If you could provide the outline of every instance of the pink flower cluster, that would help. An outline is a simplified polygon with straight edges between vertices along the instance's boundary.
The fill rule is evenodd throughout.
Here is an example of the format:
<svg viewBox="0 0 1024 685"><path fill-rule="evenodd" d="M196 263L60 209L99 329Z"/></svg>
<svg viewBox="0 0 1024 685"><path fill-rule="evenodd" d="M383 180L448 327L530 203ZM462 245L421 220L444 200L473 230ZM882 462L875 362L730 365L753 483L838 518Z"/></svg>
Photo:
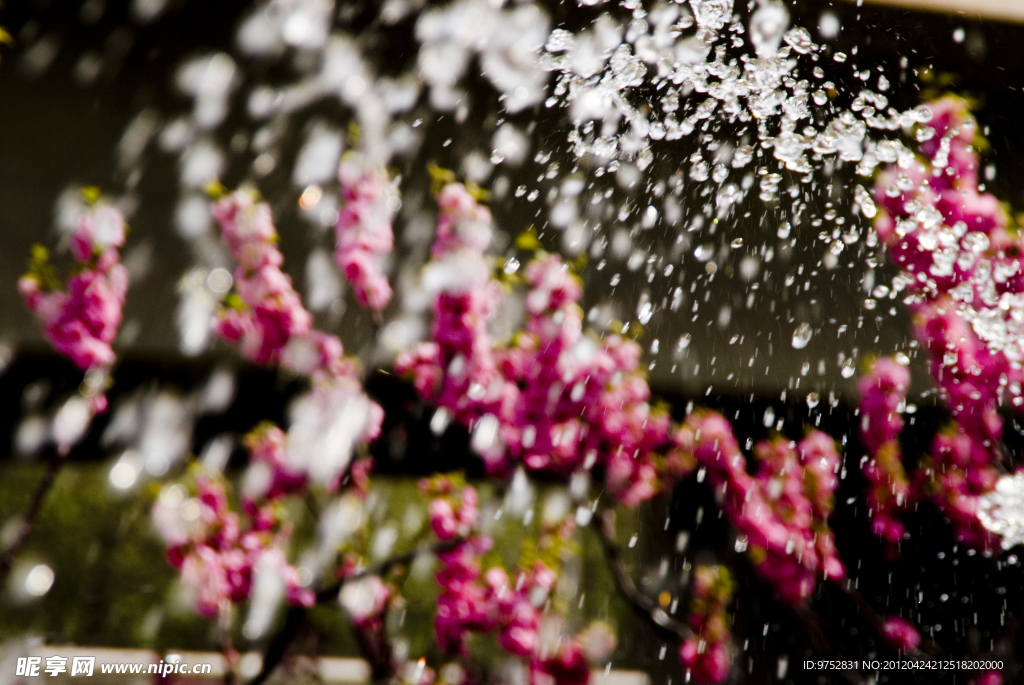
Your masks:
<svg viewBox="0 0 1024 685"><path fill-rule="evenodd" d="M343 345L337 337L312 329L313 317L304 307L287 274L282 271L283 257L276 244L278 238L268 204L258 201L252 191L239 190L222 198L214 205L213 214L219 225L224 239L237 263L234 276L234 293L228 297L215 325L215 332L230 343L238 343L245 357L257 363L276 364L313 380L324 406L344 404L344 397L363 395L355 365L343 357ZM379 433L383 412L378 404L370 400L367 425L360 435L361 440L373 440Z"/></svg>
<svg viewBox="0 0 1024 685"><path fill-rule="evenodd" d="M80 268L68 279L67 290L61 290L53 277L46 250L40 246L34 249L33 269L19 280L18 286L28 308L42 320L44 335L57 352L70 358L79 368L86 370L111 367L117 357L111 347L120 326L128 283L128 272L120 262L119 249L125 242L125 220L119 209L97 199L84 209L77 221L70 239L71 254ZM93 413L99 413L106 409L106 397L99 393L94 399Z"/></svg>
<svg viewBox="0 0 1024 685"><path fill-rule="evenodd" d="M881 358L873 364L869 373L860 379L860 436L869 458L863 469L868 485L867 497L873 532L884 541L887 556L894 559L898 554L898 544L903 538L905 530L897 515L909 506L910 486L902 463L899 436L904 424L900 413L910 381L909 371L891 358Z"/></svg>
<svg viewBox="0 0 1024 685"><path fill-rule="evenodd" d="M1013 304L1024 291L1021 237L1007 231L1008 217L993 195L977 192L978 156L973 145L977 127L964 101L949 97L930 104L932 119L921 131L931 134L918 148L923 156L906 169L888 169L881 174L874 191L881 209L875 222L876 230L889 246L895 262L904 270L916 323L917 336L931 356L931 370L958 425L976 439L994 446L1001 438L1002 422L996 410L1004 393L1020 404L1022 374L1017 340L993 338L1009 317L999 307ZM978 330L986 330L987 340L980 338Z"/></svg>
<svg viewBox="0 0 1024 685"><path fill-rule="evenodd" d="M530 665L531 685L586 685L590 679L590 667L585 652L578 639L563 639L555 653L549 656L532 659Z"/></svg>
<svg viewBox="0 0 1024 685"><path fill-rule="evenodd" d="M999 549L999 536L984 527L977 517L980 497L994 488L1000 474L993 465L993 457L990 449L957 426L950 426L938 433L933 440L930 457L918 471L916 483L921 490L932 493L937 506L950 520L957 540L969 546L981 549Z"/></svg>
<svg viewBox="0 0 1024 685"><path fill-rule="evenodd" d="M979 192L977 174L979 162L974 140L978 128L964 101L948 96L928 105L932 117L918 132L920 156L906 168L890 168L881 173L873 193L880 207L875 223L878 234L888 244L895 262L903 271L900 285L908 290L908 302L915 317L916 336L929 355L932 374L955 421L954 429L935 438L931 479L937 505L951 518L958 538L975 545L988 545L987 536L977 534L976 498L992 487L1003 423L997 409L1004 400L1018 407L1024 404L1022 389L1024 374L1021 327L1014 314L1024 302L1024 244L1020 235L1008 231L1008 217L994 196Z"/></svg>
<svg viewBox="0 0 1024 685"><path fill-rule="evenodd" d="M840 462L832 438L819 431L811 431L805 439L795 444L782 438L760 442L754 447L759 469L754 477L747 473L744 459L728 422L715 413L692 413L680 431L680 444L692 446L697 463L706 468L712 484L724 494L723 508L730 520L747 542L749 554L759 574L776 588L783 600L794 606L804 601L813 593L817 579L841 580L846 574L835 548L834 537L826 522L833 509L833 495L838 483L837 471Z"/></svg>
<svg viewBox="0 0 1024 685"><path fill-rule="evenodd" d="M504 568L496 566L483 572L479 560L491 547L491 539L471 533L478 519L477 492L469 485L460 488L447 478L437 478L422 483L422 488L435 496L430 505L430 521L432 529L441 541L460 540L454 549L438 553L442 566L437 575L440 592L435 624L439 645L443 651L465 656L467 652L467 636L472 632L498 632L499 645L511 654L531 659L531 672L543 683L545 678L555 678L557 683L584 683L589 676L581 644L576 640L565 640L555 654L545 654L538 640L541 610L557 580L557 573L542 561L536 560L527 568L520 570L513 584Z"/></svg>
<svg viewBox="0 0 1024 685"><path fill-rule="evenodd" d="M1002 671L998 670L988 670L978 676L971 681L971 685L1003 685Z"/></svg>
<svg viewBox="0 0 1024 685"><path fill-rule="evenodd" d="M234 285L237 301L221 312L215 328L216 333L227 341L239 344L245 357L257 363L279 363L287 345L293 338L308 335L312 330L312 316L304 307L288 276L280 269L284 259L277 245L277 232L274 226L269 205L258 201L252 192L240 190L221 198L213 207L213 215L221 229L222 236L236 261Z"/></svg>
<svg viewBox="0 0 1024 685"><path fill-rule="evenodd" d="M470 253L483 254L489 247L493 236L492 215L487 207L478 203L477 199L464 185L457 183L449 183L444 186L438 194L436 200L441 211L438 221L437 233L432 250L432 257L441 258L465 250Z"/></svg>
<svg viewBox="0 0 1024 685"><path fill-rule="evenodd" d="M882 626L882 635L891 647L902 652L911 652L917 649L921 640L920 636L913 624L897 616L890 616L885 619Z"/></svg>
<svg viewBox="0 0 1024 685"><path fill-rule="evenodd" d="M248 512L256 513L260 505L302 491L308 484L308 474L292 469L287 459L287 434L272 423L264 422L251 431L244 439L244 444L250 453L250 461L242 494L243 504Z"/></svg>
<svg viewBox="0 0 1024 685"><path fill-rule="evenodd" d="M168 559L173 566L181 571L181 583L194 595L196 611L204 616L215 617L226 603L238 604L249 598L253 585L254 568L261 559L269 558L282 574L289 602L311 606L315 600L314 593L300 582L298 571L288 564L281 548L288 536L271 501L253 510L246 518L247 528L242 532L240 517L230 509L223 487L219 482L205 476L197 478L194 496L187 499L173 496L179 486L172 486L161 495L154 507L154 519L168 549Z"/></svg>
<svg viewBox="0 0 1024 685"><path fill-rule="evenodd" d="M433 339L398 357L395 369L412 377L416 389L428 400L449 411L461 424L474 427L473 445L493 473L503 473L521 463L528 469L565 476L579 469L603 469L608 486L620 501L634 506L652 496L688 470L672 441L670 416L651 407L649 387L639 369L639 345L612 333L601 338L582 330L581 283L556 256L541 256L527 266L526 326L507 347L494 343L486 328L501 303L501 292L483 258L491 237L490 214L459 184L448 184L437 198L442 211L431 262L424 275L425 284L441 283L434 308Z"/></svg>
<svg viewBox="0 0 1024 685"><path fill-rule="evenodd" d="M377 576L371 575L359 579L346 581L339 595L340 602L345 607L357 628L373 633L379 633L383 627L382 615L392 594L392 589Z"/></svg>
<svg viewBox="0 0 1024 685"><path fill-rule="evenodd" d="M695 633L685 640L680 650L680 658L689 671L688 680L704 685L710 685L724 682L728 677L731 666L730 645L731 636L726 621L726 608L732 596L734 583L727 569L721 565L709 566L696 566L693 577L691 610L688 621Z"/></svg>
<svg viewBox="0 0 1024 685"><path fill-rule="evenodd" d="M436 293L432 339L399 356L395 364L397 372L411 375L416 389L425 397L451 412L456 421L467 426L487 415L499 416L508 412L514 401L514 391L500 374L493 344L486 327L500 304L500 290L490 277L490 269L483 255L492 237L490 212L476 201L462 185L448 184L437 197L441 212L437 237L433 247L434 259L424 272L425 286ZM483 451L501 458L498 446L492 442Z"/></svg>
<svg viewBox="0 0 1024 685"><path fill-rule="evenodd" d="M367 169L365 162L356 157L347 155L340 164L339 175L341 185L342 205L336 225L337 243L335 259L345 277L353 286L356 299L363 305L376 311L383 310L391 299L392 290L381 266L381 259L392 251L393 243L392 221L399 205L397 193L389 181L386 170L380 167Z"/></svg>

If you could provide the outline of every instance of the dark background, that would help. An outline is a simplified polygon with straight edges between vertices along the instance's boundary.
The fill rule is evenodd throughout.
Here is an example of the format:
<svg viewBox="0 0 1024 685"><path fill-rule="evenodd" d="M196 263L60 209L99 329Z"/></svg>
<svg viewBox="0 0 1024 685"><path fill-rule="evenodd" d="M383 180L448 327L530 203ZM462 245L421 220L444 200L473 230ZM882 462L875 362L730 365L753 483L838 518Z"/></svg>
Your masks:
<svg viewBox="0 0 1024 685"><path fill-rule="evenodd" d="M781 303L776 313L762 307L740 312L747 285L721 277L710 292L712 303L733 304L733 322L726 328L658 314L646 334L664 340L650 375L653 388L682 417L689 402L722 410L742 437L768 437L762 418L769 404L784 422L783 433L796 440L814 422L838 440L846 439L845 461L850 474L841 484L834 521L840 553L860 591L879 611L912 616L921 626L942 626L933 636L945 654L964 659L997 649L1008 662L1005 682L1023 682L1013 656L1024 648L1012 631L1004 645L992 644L1018 624L1022 609L1021 565L1005 565L957 547L943 518L927 503L906 520L911 536L898 563L883 562L879 546L869 534L858 469L854 381L840 377L837 353L886 354L908 347L909 319L897 301L895 317L862 310L862 264L813 277L807 291L782 285L803 264L810 273L823 252L810 227L796 227L799 243L777 273L761 280L761 300ZM0 63L0 335L16 352L0 378L0 524L22 509L47 452L30 461L12 453L13 433L25 413L24 389L42 378L50 383L40 406L54 408L81 380L71 365L50 353L15 290L32 243L53 240L53 202L69 184L95 184L116 192L123 184L112 153L128 121L145 106L172 113L187 104L171 91L171 74L183 58L214 48L229 49L231 31L247 2L172 2L160 20L146 26L133 23L124 4L111 2L98 19L84 22L80 2L11 2L0 11L0 21L17 40ZM138 491L130 506L99 491L111 456L98 440L108 418L102 416L72 458L27 549L62 560L52 593L35 606L0 605L0 640L31 629L53 643L138 645L136 626L171 576L145 523L150 491ZM1024 60L1019 59L1024 28L966 17L807 1L790 7L794 24L814 27L825 8L840 16L843 27L831 50L858 53L843 65L821 63L841 89L852 86L850 61L864 68L882 67L893 82L889 100L900 109L918 104L922 89L951 89L974 98L998 173L988 190L1019 207L1024 169ZM149 251L149 268L129 293L125 314L139 335L121 348L111 403L143 387L194 389L219 365L230 364L237 374L238 396L226 413L200 418L193 433L194 452L221 432L243 433L262 420L282 421L297 382L242 363L224 346L194 360L179 355L172 313L177 304L176 281L191 263L190 253L171 225L177 172L174 158L151 150L139 192L142 200L125 253ZM631 569L646 593L680 590L678 571L685 562L724 561L734 569L739 581L733 630L735 647L750 644L733 669L733 682L776 682L779 655L789 655L785 682L843 682L838 676L804 672L800 660L826 657L808 635L804 621L780 605L739 553L707 487L690 480L669 500L649 504L621 525L623 540L636 531L643 542L630 556ZM479 463L466 449L466 435L455 427L436 437L427 426L432 413L402 382L381 371L372 376L367 390L389 410L384 436L374 447L378 473L409 477L450 468L480 475ZM893 658L844 592L828 583L817 594L809 622L820 625L838 658ZM662 643L645 625L634 623L622 602L613 607L621 636L614 667L647 669L654 683L683 682L674 644L663 662L659 657ZM921 359L914 359L915 400L922 406L903 436L908 468L924 452L946 413L934 403ZM279 207L283 250L290 264L298 265L314 240L289 210L287 181L272 175L263 190ZM409 23L394 26L392 42L379 46L383 71L397 71L415 56ZM210 636L187 623L161 627L155 645L211 648ZM826 361L825 374L811 373L802 388L835 393L834 407L825 399L811 412L793 387L803 362ZM356 351L368 337L366 318L352 305L332 327ZM434 123L432 141L460 133L452 158L479 144L484 133L443 120ZM60 49L47 69L33 74L24 54L43 37L53 37ZM756 335L776 335L768 373L746 371ZM336 619L322 620L322 652L347 653L353 648ZM77 82L72 72L87 49L103 55L101 75L89 86ZM513 236L531 217L511 201L494 204L497 221ZM584 270L592 300L621 297L640 287L627 279L615 295L595 273ZM881 682L966 682L966 674L913 675L881 673ZM790 350L788 340L796 321L812 321L817 332L806 350ZM537 140L558 139L562 124L548 112L521 114L538 120ZM680 372L669 372L675 339L690 332L692 345ZM1009 416L1006 439L1012 457L1019 459L1023 424ZM550 5L554 25L584 22L569 4ZM114 559L106 568L87 562L96 539ZM670 167L687 153L682 148L661 153L658 168ZM691 532L686 554L672 552L677 531ZM754 220L733 227L742 235L757 236ZM673 572L662 578L652 571L665 556ZM737 330L749 334L749 343L727 344ZM674 227L666 227L650 249L672 238ZM841 323L851 323L849 335L835 333ZM951 37L957 28L965 29L962 44ZM92 506L70 504L82 494ZM900 60L909 61L902 83ZM236 451L233 468L245 462ZM864 329L851 325L864 315Z"/></svg>

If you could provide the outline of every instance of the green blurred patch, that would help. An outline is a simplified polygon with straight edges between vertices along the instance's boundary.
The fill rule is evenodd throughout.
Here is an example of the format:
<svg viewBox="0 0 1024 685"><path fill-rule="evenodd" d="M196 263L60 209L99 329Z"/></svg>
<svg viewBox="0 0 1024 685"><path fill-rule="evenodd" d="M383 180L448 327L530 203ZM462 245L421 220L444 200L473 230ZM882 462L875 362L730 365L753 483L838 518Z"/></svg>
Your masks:
<svg viewBox="0 0 1024 685"><path fill-rule="evenodd" d="M7 583L0 593L0 641L32 633L48 643L114 647L144 647L159 650L219 650L214 621L194 615L179 599L176 571L166 563L163 544L155 533L149 514L156 488L141 482L127 492L117 491L109 482L110 463L69 463L61 470ZM618 626L620 644L614 659L619 668L630 665L637 646L655 638L648 627L636 621L615 588L597 536L589 529L577 530L562 576L573 579L551 602L567 611L569 629L580 630L597 618ZM382 534L393 541L384 547L384 557L405 552L422 540L427 525L426 499L414 478L375 477L359 534L370 564L378 563L383 558L374 544ZM438 563L433 557L422 556L410 566L397 568L386 579L404 596L404 603L387 617L390 632L407 640L410 655L439 659L433 631ZM530 548L541 535L539 517L550 487L538 487L533 516L497 514L502 503L493 483L476 483L482 504L481 527L496 543L484 563L502 562L513 578L520 561L537 557ZM353 656L360 654L347 618L336 603L327 603L309 612L310 625L295 643L300 649L324 655ZM45 470L45 463L0 462L0 529L18 520ZM320 503L295 500L288 505L296 524L290 555L292 559L315 540L315 510ZM619 528L623 550L635 577L639 576L639 555L648 556L662 544L656 537L634 550L624 543L650 514L622 512ZM44 597L29 600L18 590L28 570L41 562L55 570L55 584ZM484 667L496 665L504 656L490 635L473 639L474 661ZM251 644L239 632L247 606L235 618L235 645L242 650L261 649L266 639Z"/></svg>

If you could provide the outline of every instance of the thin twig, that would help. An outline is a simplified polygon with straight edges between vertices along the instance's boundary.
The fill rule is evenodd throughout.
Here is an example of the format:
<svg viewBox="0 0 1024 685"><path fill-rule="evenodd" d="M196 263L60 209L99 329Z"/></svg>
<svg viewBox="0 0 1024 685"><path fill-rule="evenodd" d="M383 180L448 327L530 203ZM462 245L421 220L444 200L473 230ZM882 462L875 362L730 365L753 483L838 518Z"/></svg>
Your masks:
<svg viewBox="0 0 1024 685"><path fill-rule="evenodd" d="M20 527L13 541L0 558L0 587L6 579L16 557L32 529L47 494L51 488L61 468L67 460L67 454L59 453L49 462L46 472L37 486L24 516Z"/></svg>
<svg viewBox="0 0 1024 685"><path fill-rule="evenodd" d="M333 583L317 593L317 603L335 599L344 584L370 576L381 576L385 575L396 566L407 565L414 561L417 557L424 555L435 555L454 550L466 541L465 538L458 537L451 540L439 542L432 545L420 546L398 555L389 558L379 563L338 579Z"/></svg>
<svg viewBox="0 0 1024 685"><path fill-rule="evenodd" d="M815 611L808 606L803 604L791 608L796 617L800 620L804 631L815 650L817 654L825 656L838 661L842 660L825 635L820 624L820 618ZM863 685L864 680L856 670L844 669L838 672L844 679L852 685Z"/></svg>
<svg viewBox="0 0 1024 685"><path fill-rule="evenodd" d="M421 555L428 554L434 555L453 550L466 541L463 537L430 545L418 547L336 580L316 593L316 603L324 603L336 600L339 592L346 583L355 581L368 576L383 576L397 566L409 564ZM308 608L295 605L290 607L284 624L271 640L264 654L260 672L250 681L249 685L260 685L267 679L283 658L288 648L306 623Z"/></svg>
<svg viewBox="0 0 1024 685"><path fill-rule="evenodd" d="M383 684L391 681L397 670L397 665L384 628L386 609L376 622L375 629L371 628L362 629L356 626L355 633L362 653L371 666L371 682Z"/></svg>
<svg viewBox="0 0 1024 685"><path fill-rule="evenodd" d="M599 531L607 559L620 590L626 597L635 613L650 623L654 628L667 637L684 640L693 635L692 630L686 625L668 615L654 600L640 592L625 567L615 530L615 516L613 511L605 509L599 517L594 517L593 522ZM797 612L812 643L823 651L832 651L822 632L815 622L813 612L806 610L802 612ZM862 685L863 679L854 671L843 671L839 673L852 685Z"/></svg>
<svg viewBox="0 0 1024 685"><path fill-rule="evenodd" d="M883 628L884 624L884 619L874 608L870 602L859 590L845 586L842 581L836 581L835 585L840 588L858 609L860 613L872 626L883 640L885 639ZM906 655L908 659L919 660L933 659L942 655L944 651L940 645L930 638L919 631L923 646L914 650L908 651Z"/></svg>
<svg viewBox="0 0 1024 685"><path fill-rule="evenodd" d="M268 645L263 657L261 671L250 681L250 685L259 685L265 681L282 660L287 649L296 637L306 621L308 609L300 605L294 605L289 608L284 625L275 635Z"/></svg>
<svg viewBox="0 0 1024 685"><path fill-rule="evenodd" d="M670 616L652 599L639 590L627 571L618 543L615 530L615 516L613 511L606 510L592 520L600 535L606 556L619 588L630 604L635 613L652 624L657 631L668 637L684 640L693 635L692 629Z"/></svg>
<svg viewBox="0 0 1024 685"><path fill-rule="evenodd" d="M221 602L218 618L218 631L221 649L226 662L223 680L224 685L234 685L237 679L235 666L237 658L237 653L234 648L231 632L232 626L232 604L226 599Z"/></svg>

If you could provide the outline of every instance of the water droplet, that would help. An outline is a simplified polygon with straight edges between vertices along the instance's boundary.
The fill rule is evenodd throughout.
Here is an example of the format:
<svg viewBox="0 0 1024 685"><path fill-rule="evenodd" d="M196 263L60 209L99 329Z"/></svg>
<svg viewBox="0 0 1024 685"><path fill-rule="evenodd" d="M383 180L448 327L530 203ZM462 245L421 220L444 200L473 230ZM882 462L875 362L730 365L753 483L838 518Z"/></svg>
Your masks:
<svg viewBox="0 0 1024 685"><path fill-rule="evenodd" d="M431 432L435 435L439 435L443 434L449 423L450 417L449 413L445 408L441 407L436 410L431 418L430 425Z"/></svg>
<svg viewBox="0 0 1024 685"><path fill-rule="evenodd" d="M802 323L796 328L793 334L791 344L794 349L804 349L807 345L812 337L813 331L810 325L806 323Z"/></svg>
<svg viewBox="0 0 1024 685"><path fill-rule="evenodd" d="M689 0L697 23L701 27L716 31L722 29L730 20L733 8L733 0Z"/></svg>
<svg viewBox="0 0 1024 685"><path fill-rule="evenodd" d="M41 597L49 592L55 580L55 575L52 569L48 566L44 564L38 564L32 568L25 578L24 585L26 591L30 596L37 597Z"/></svg>
<svg viewBox="0 0 1024 685"><path fill-rule="evenodd" d="M792 47L795 52L802 54L806 54L813 50L815 46L811 39L810 33L805 29L801 27L795 27L785 33L783 37L786 43Z"/></svg>
<svg viewBox="0 0 1024 685"><path fill-rule="evenodd" d="M759 58L769 58L776 53L785 31L789 23L789 13L783 5L773 2L762 5L751 17L749 29L751 41ZM811 40L808 34L807 41Z"/></svg>

